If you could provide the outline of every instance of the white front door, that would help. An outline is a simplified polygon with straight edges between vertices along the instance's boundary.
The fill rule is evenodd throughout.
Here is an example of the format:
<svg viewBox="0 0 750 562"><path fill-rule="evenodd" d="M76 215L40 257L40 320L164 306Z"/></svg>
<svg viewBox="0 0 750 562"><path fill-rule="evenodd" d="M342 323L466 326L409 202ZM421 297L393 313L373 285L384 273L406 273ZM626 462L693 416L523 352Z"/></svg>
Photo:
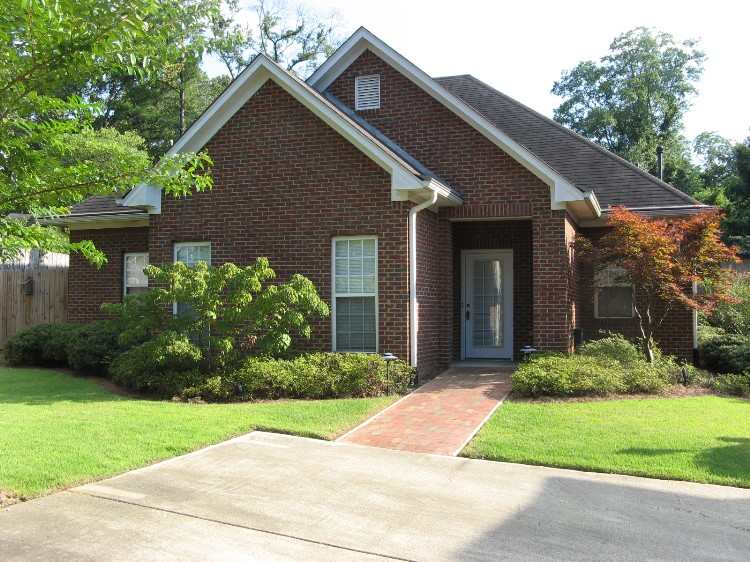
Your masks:
<svg viewBox="0 0 750 562"><path fill-rule="evenodd" d="M512 250L469 250L462 252L462 358L512 359L513 355L513 293Z"/></svg>

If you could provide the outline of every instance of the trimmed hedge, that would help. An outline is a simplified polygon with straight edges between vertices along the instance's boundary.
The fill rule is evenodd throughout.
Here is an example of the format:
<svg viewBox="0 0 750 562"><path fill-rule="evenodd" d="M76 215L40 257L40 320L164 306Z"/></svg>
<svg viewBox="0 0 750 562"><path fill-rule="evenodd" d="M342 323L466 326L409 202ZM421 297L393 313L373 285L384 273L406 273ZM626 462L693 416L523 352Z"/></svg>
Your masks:
<svg viewBox="0 0 750 562"><path fill-rule="evenodd" d="M80 325L74 324L36 324L23 329L12 336L6 342L4 348L4 356L10 362L16 364L48 366L68 366L68 345L77 338Z"/></svg>
<svg viewBox="0 0 750 562"><path fill-rule="evenodd" d="M76 371L83 372L97 372L105 375L108 366L117 355L122 352L122 348L118 342L118 333L111 321L101 320L79 326L73 338L67 344L67 361L69 366Z"/></svg>
<svg viewBox="0 0 750 562"><path fill-rule="evenodd" d="M119 354L109 365L109 373L113 381L127 388L139 391L151 392L164 397L171 397L179 395L187 388L203 384L207 378L200 370L202 355L200 349L185 336L172 333L165 333L154 339L146 342L132 349Z"/></svg>
<svg viewBox="0 0 750 562"><path fill-rule="evenodd" d="M412 383L413 371L403 360L391 361L388 381L386 377L387 365L378 355L331 353L320 352L300 355L291 359L278 359L254 357L247 358L240 367L226 375L214 376L201 385L186 389L180 394L184 397L200 397L211 400L300 398L305 399L318 399L356 397L370 397L383 395L388 391L394 394L405 393Z"/></svg>
<svg viewBox="0 0 750 562"><path fill-rule="evenodd" d="M701 343L701 350L706 368L717 372L739 374L750 371L750 338L736 334L723 334L704 339Z"/></svg>
<svg viewBox="0 0 750 562"><path fill-rule="evenodd" d="M670 359L664 359L657 353L658 360L653 363L646 362L637 348L620 335L613 335L583 344L578 355L551 353L535 356L524 362L511 377L513 391L524 396L554 396L558 397L581 396L600 396L627 393L661 393L673 384L680 367Z"/></svg>
<svg viewBox="0 0 750 562"><path fill-rule="evenodd" d="M123 350L118 343L118 334L111 322L103 320L85 324L39 324L27 327L8 339L3 352L8 361L15 364L69 367L80 372L100 372L104 374L110 361Z"/></svg>

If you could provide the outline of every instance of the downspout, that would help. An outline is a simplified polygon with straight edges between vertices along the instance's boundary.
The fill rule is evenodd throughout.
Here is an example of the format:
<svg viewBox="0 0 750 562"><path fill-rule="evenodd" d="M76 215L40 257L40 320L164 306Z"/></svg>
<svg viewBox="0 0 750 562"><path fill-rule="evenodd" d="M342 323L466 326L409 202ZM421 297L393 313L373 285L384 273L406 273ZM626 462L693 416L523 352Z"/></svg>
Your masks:
<svg viewBox="0 0 750 562"><path fill-rule="evenodd" d="M409 266L410 300L410 363L412 367L417 368L417 350L418 316L417 285L416 279L417 273L417 266L416 262L417 258L417 242L416 215L424 209L433 205L437 202L438 196L437 190L429 186L425 186L431 191L431 198L411 208L409 212L408 220L409 232L408 236Z"/></svg>
<svg viewBox="0 0 750 562"><path fill-rule="evenodd" d="M697 308L694 308L692 312L693 312L693 364L698 367L699 361L699 317ZM694 294L698 294L698 286L697 281L694 281L692 289Z"/></svg>

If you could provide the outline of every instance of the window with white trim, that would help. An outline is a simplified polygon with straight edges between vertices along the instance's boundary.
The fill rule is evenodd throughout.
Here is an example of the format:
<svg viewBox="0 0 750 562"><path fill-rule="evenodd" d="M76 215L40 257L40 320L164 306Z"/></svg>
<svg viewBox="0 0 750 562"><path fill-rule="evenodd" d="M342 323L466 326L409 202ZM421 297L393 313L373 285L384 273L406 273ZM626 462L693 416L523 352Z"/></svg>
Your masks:
<svg viewBox="0 0 750 562"><path fill-rule="evenodd" d="M348 237L333 239L333 322L334 350L349 352L377 352L377 237Z"/></svg>
<svg viewBox="0 0 750 562"><path fill-rule="evenodd" d="M184 263L189 267L193 267L198 261L203 261L210 265L211 261L210 242L183 242L174 244L174 261Z"/></svg>
<svg viewBox="0 0 750 562"><path fill-rule="evenodd" d="M205 262L210 265L211 261L211 249L210 242L183 242L174 244L174 262L181 262L185 264L189 267L192 267L200 261ZM189 305L177 302L174 305L174 314L178 314L186 310Z"/></svg>
<svg viewBox="0 0 750 562"><path fill-rule="evenodd" d="M625 270L615 266L609 266L599 273L596 280L595 313L595 318L632 318L634 314L633 287L627 280Z"/></svg>
<svg viewBox="0 0 750 562"><path fill-rule="evenodd" d="M380 108L380 75L372 75L368 76L355 77L355 110L371 110Z"/></svg>
<svg viewBox="0 0 750 562"><path fill-rule="evenodd" d="M148 289L148 279L143 270L148 263L148 253L144 252L129 252L124 254L124 266L123 295L129 295L145 293Z"/></svg>

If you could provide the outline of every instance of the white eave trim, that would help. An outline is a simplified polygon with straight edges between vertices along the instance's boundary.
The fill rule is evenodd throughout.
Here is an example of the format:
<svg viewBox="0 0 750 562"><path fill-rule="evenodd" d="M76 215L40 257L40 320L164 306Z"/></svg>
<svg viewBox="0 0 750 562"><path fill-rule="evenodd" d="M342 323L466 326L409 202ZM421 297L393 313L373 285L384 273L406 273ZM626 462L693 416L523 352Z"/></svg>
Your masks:
<svg viewBox="0 0 750 562"><path fill-rule="evenodd" d="M52 226L62 226L74 230L116 228L144 227L149 225L149 215L146 211L142 213L102 214L78 215L68 215L51 218L39 219L40 224Z"/></svg>
<svg viewBox="0 0 750 562"><path fill-rule="evenodd" d="M467 105L456 96L441 86L432 78L363 27L361 27L325 62L308 78L307 83L320 92L324 91L330 84L366 50L370 50L404 75L495 144L549 186L551 190L551 206L554 211L568 208L568 204L577 201L584 201L594 195L590 192L583 192L552 168L528 150ZM587 205L591 212L596 212L598 205L594 199Z"/></svg>
<svg viewBox="0 0 750 562"><path fill-rule="evenodd" d="M423 180L411 169L395 158L365 134L362 129L332 107L317 94L310 91L306 85L279 67L264 55L259 55L229 86L175 144L166 153L172 155L182 152L196 152L202 149L229 120L268 80L272 80L309 110L391 175L393 200L401 200L396 198L402 190L422 190ZM160 212L161 189L143 183L130 192L122 201L123 206L146 208L151 214Z"/></svg>

